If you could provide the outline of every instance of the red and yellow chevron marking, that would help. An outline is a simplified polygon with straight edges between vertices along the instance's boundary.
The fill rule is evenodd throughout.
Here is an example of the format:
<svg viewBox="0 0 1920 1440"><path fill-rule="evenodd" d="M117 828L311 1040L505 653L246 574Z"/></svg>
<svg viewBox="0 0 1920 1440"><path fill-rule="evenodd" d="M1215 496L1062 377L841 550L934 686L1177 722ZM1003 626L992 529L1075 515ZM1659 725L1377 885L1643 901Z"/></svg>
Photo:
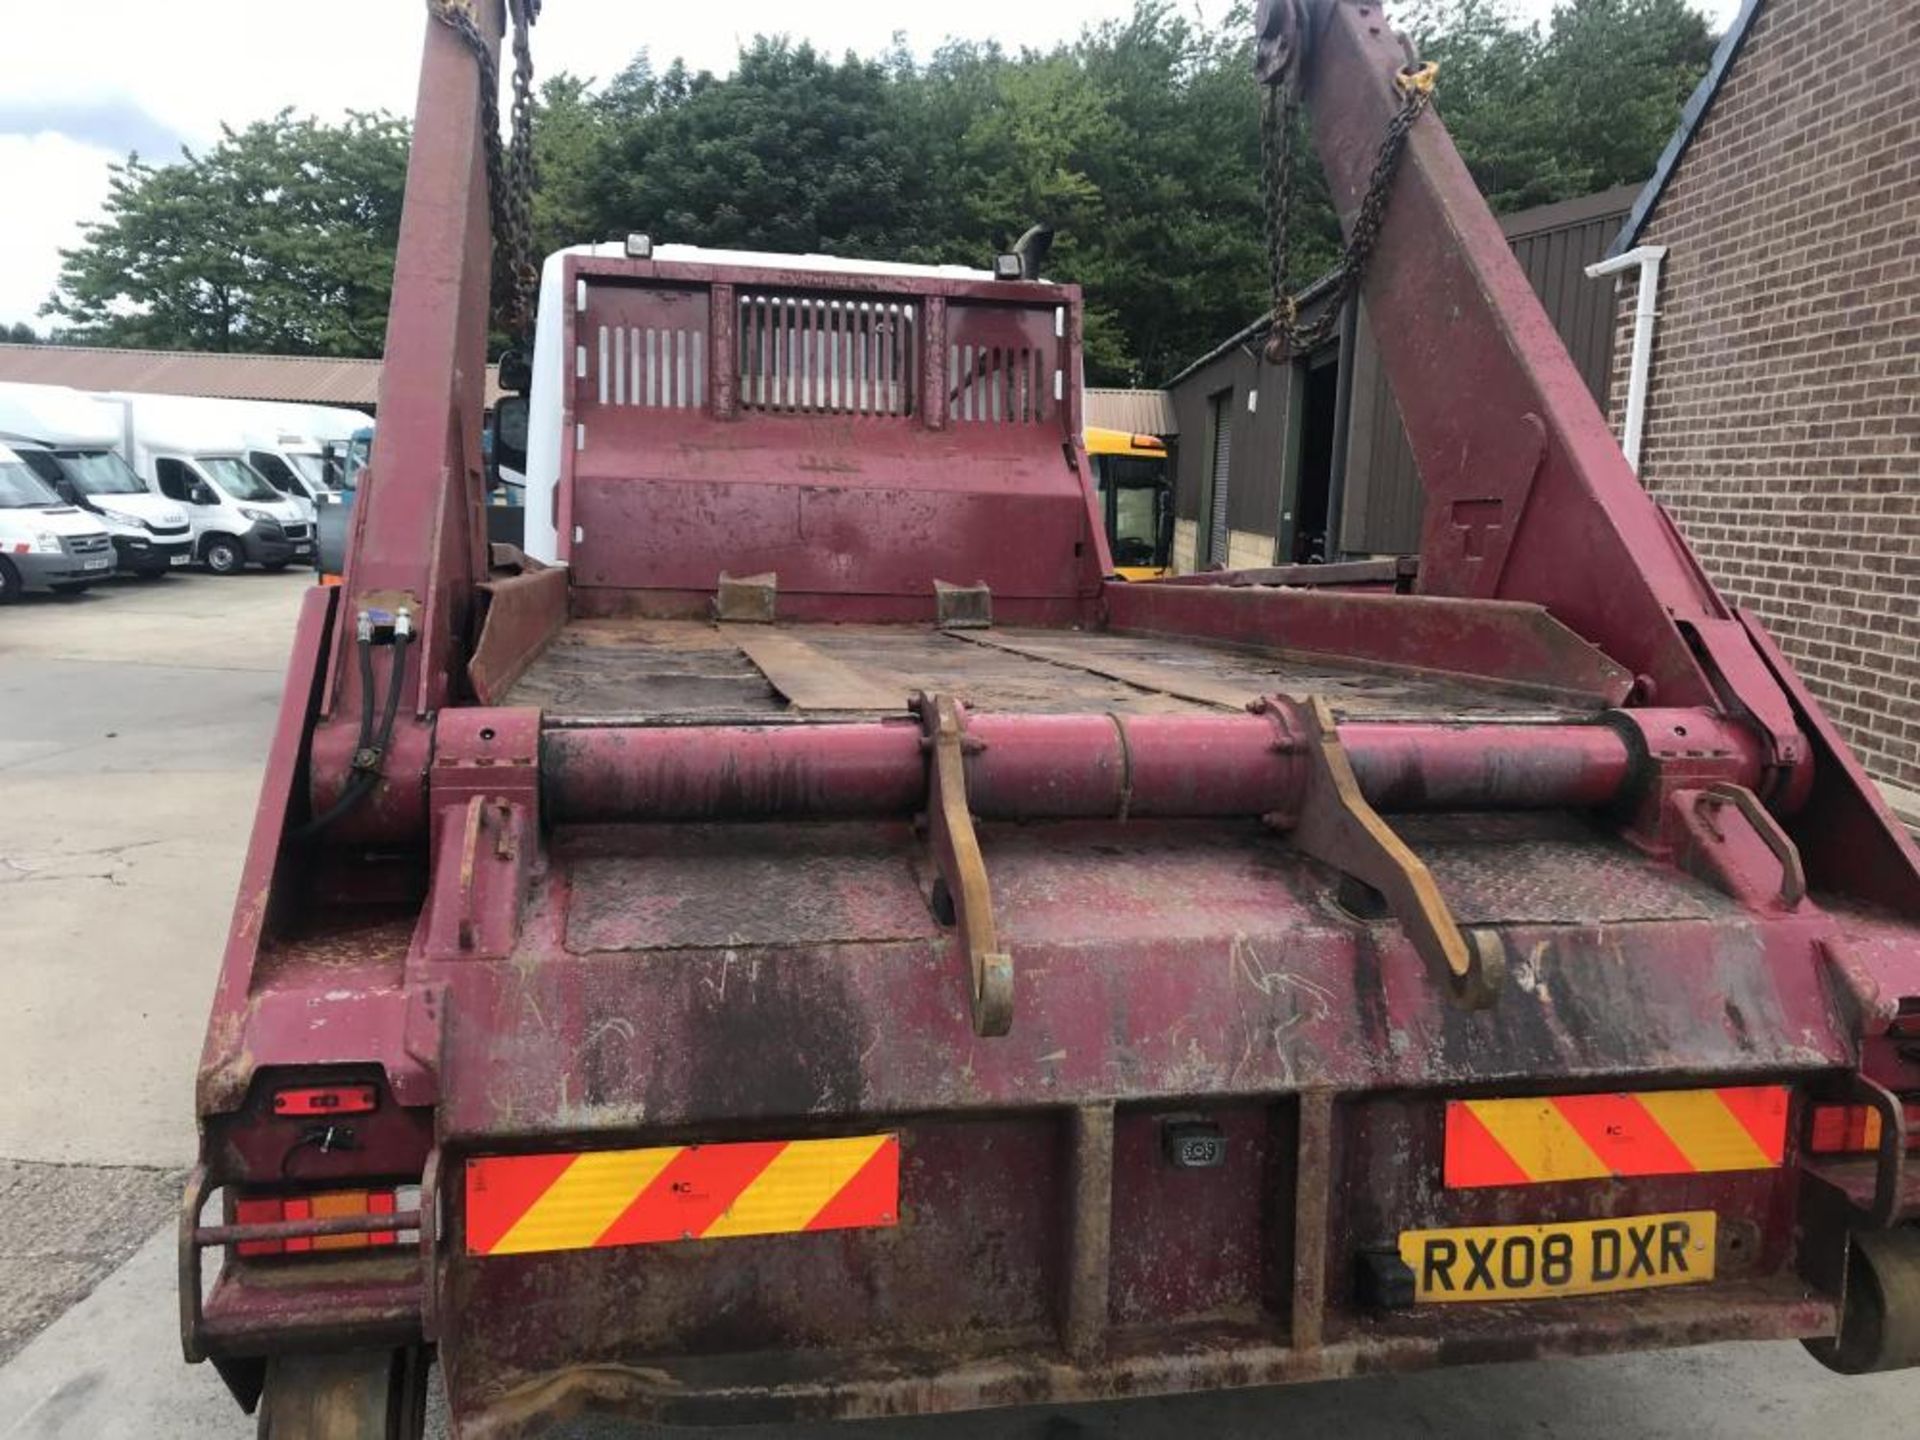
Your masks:
<svg viewBox="0 0 1920 1440"><path fill-rule="evenodd" d="M896 1134L844 1138L750 1142L477 1158L466 1163L466 1253L489 1256L702 1239L894 1225L899 1212L899 1140Z"/></svg>
<svg viewBox="0 0 1920 1440"><path fill-rule="evenodd" d="M1777 1168L1783 1163L1789 1095L1786 1087L1760 1086L1708 1089L1455 1101L1447 1106L1443 1179L1450 1189L1591 1179Z"/></svg>

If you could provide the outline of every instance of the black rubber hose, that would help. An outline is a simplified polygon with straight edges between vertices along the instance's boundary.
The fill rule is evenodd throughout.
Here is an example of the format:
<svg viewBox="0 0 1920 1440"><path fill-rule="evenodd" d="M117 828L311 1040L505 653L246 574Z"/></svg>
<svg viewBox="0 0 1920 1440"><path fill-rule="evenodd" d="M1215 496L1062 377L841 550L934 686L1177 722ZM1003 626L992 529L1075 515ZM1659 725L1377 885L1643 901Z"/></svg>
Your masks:
<svg viewBox="0 0 1920 1440"><path fill-rule="evenodd" d="M373 747L384 760L396 724L399 699L404 680L405 658L411 636L398 633L392 642L393 660L388 690L377 737L374 733L374 684L371 640L363 639L358 644L361 682L361 726L356 760ZM381 775L377 770L356 770L331 806L295 832L295 838L306 839L324 830L357 805L378 786Z"/></svg>

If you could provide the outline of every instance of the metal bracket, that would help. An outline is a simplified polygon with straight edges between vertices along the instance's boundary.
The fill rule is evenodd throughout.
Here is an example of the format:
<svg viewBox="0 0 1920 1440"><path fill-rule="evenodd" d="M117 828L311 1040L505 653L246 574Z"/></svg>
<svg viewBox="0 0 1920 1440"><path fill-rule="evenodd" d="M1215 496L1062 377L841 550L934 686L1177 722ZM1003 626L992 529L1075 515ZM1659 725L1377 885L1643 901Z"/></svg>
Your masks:
<svg viewBox="0 0 1920 1440"><path fill-rule="evenodd" d="M1281 698L1269 703L1298 732L1307 764L1306 790L1290 836L1300 851L1380 891L1417 952L1448 981L1452 996L1466 1008L1486 1008L1493 1003L1506 970L1505 946L1496 932L1480 928L1463 933L1440 894L1429 869L1365 799L1340 740L1332 712L1322 697L1310 697L1304 704Z"/></svg>
<svg viewBox="0 0 1920 1440"><path fill-rule="evenodd" d="M517 802L477 794L442 810L435 822L434 860L435 883L422 938L423 954L434 959L502 958L511 952L517 940L533 842L528 808Z"/></svg>
<svg viewBox="0 0 1920 1440"><path fill-rule="evenodd" d="M929 753L927 818L930 843L970 971L970 1006L974 1032L982 1037L1008 1034L1012 1021L1013 958L1000 947L994 922L991 892L966 795L964 712L952 696L921 694L913 701L926 732L923 743Z"/></svg>
<svg viewBox="0 0 1920 1440"><path fill-rule="evenodd" d="M934 583L937 629L977 629L992 628L991 589L984 582L970 586L958 585L936 579Z"/></svg>
<svg viewBox="0 0 1920 1440"><path fill-rule="evenodd" d="M1694 843L1686 851L1687 867L1740 902L1792 910L1798 907L1808 892L1804 867L1797 847L1750 789L1730 782L1712 782L1702 789L1676 791L1675 802L1683 807L1681 821ZM1778 880L1756 874L1745 853L1751 846L1742 844L1740 831L1726 826L1724 813L1730 810L1744 822L1744 830L1778 864ZM1759 859L1760 868L1767 869L1767 860Z"/></svg>
<svg viewBox="0 0 1920 1440"><path fill-rule="evenodd" d="M772 572L745 577L735 577L723 572L719 579L718 589L712 603L714 617L718 622L772 624L775 619L777 588L777 576Z"/></svg>

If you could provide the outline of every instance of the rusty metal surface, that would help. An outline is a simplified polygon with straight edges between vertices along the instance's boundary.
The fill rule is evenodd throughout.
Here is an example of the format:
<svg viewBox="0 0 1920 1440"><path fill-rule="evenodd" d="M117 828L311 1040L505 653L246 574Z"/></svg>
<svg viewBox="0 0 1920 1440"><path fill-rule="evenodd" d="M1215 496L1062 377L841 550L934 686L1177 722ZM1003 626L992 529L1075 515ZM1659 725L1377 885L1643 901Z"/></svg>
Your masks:
<svg viewBox="0 0 1920 1440"><path fill-rule="evenodd" d="M581 1363L512 1377L449 1373L451 1398L477 1440L532 1437L576 1416L619 1415L690 1425L762 1423L782 1419L870 1418L1030 1404L1139 1397L1203 1389L1300 1383L1433 1367L1746 1340L1772 1340L1831 1334L1837 1323L1836 1305L1787 1282L1727 1287L1706 1295L1669 1290L1620 1302L1553 1302L1491 1309L1477 1319L1458 1315L1393 1317L1353 1330L1317 1349L1295 1349L1255 1326L1214 1325L1115 1340L1114 1353L1100 1366L1077 1366L1050 1347L1034 1346L981 1357L962 1348L800 1352L707 1359L667 1357L643 1365Z"/></svg>
<svg viewBox="0 0 1920 1440"><path fill-rule="evenodd" d="M1273 586L1326 586L1365 589L1385 588L1405 593L1418 573L1418 556L1407 555L1375 559L1335 561L1322 564L1294 564L1216 571L1204 571L1187 575L1162 577L1151 583L1172 585Z"/></svg>
<svg viewBox="0 0 1920 1440"><path fill-rule="evenodd" d="M1400 673L1193 639L1019 630L949 634L921 625L792 625L769 633L806 645L852 677L871 700L897 694L897 705L831 706L845 713L904 712L909 696L920 691L951 693L974 709L1034 713L1111 710L1127 714L1175 713L1200 708L1238 709L1266 694L1322 695L1341 719L1562 719L1593 713L1592 705L1551 703L1449 678ZM766 639L761 633L741 637L694 620L572 620L506 695L505 704L542 707L549 723L667 718L719 721L780 716L790 707L741 647Z"/></svg>
<svg viewBox="0 0 1920 1440"><path fill-rule="evenodd" d="M805 848L796 848L792 834L773 827L688 826L667 831L638 827L611 832L575 832L557 855L571 873L565 944L574 953L702 949L758 950L785 945L922 940L932 942L940 936L925 893L923 871L901 828L845 824L815 827ZM741 956L742 983L757 983L758 957Z"/></svg>
<svg viewBox="0 0 1920 1440"><path fill-rule="evenodd" d="M1289 834L1298 851L1372 887L1416 950L1456 996L1479 1008L1493 1003L1504 968L1504 956L1473 944L1460 928L1427 867L1365 799L1326 702L1317 698L1301 705L1272 700L1266 707L1305 761L1305 785Z"/></svg>
<svg viewBox="0 0 1920 1440"><path fill-rule="evenodd" d="M1487 815L1454 813L1403 817L1395 822L1399 834L1429 867L1457 917L1465 924L1559 923L1595 926L1657 920L1726 920L1738 913L1738 905L1712 888L1642 854L1585 817L1566 813Z"/></svg>
<svg viewBox="0 0 1920 1440"><path fill-rule="evenodd" d="M1071 286L876 274L810 272L801 258L784 268L572 257L566 261L564 351L586 357L566 389L566 421L577 442L562 454L560 549L578 587L664 594L713 588L719 571L779 573L783 612L790 597L810 597L836 620L880 619L889 603L923 622L935 618L935 580L988 584L997 599L1056 601L1084 619L1099 592L1105 556L1080 445L1078 385L1052 382L1079 372L1079 290ZM674 354L663 378L648 346L664 335Z"/></svg>
<svg viewBox="0 0 1920 1440"><path fill-rule="evenodd" d="M896 690L817 648L793 630L766 629L756 633L730 635L741 651L791 707L804 711L885 713L899 710L901 700Z"/></svg>
<svg viewBox="0 0 1920 1440"><path fill-rule="evenodd" d="M557 862L530 911L520 948L537 963L465 962L443 969L457 1023L443 1037L441 1134L459 1143L523 1143L584 1128L751 1126L801 1114L815 1120L1178 1096L1283 1094L1308 1085L1340 1090L1494 1084L1550 1075L1559 1085L1648 1074L1780 1074L1845 1065L1851 1048L1822 987L1817 922L1749 917L1504 926L1517 974L1493 1012L1459 1012L1395 926L1357 919L1340 904L1340 880L1252 822L980 825L1001 943L1021 958L1021 1009L1010 1034L989 1044L976 1039L945 938L772 944L753 950L723 944L569 954L561 945L577 895L571 861ZM898 876L924 861L920 842L898 828L892 905L862 928L926 934L926 902ZM768 855L831 854L818 826L767 823L735 832ZM660 856L686 844L681 826L607 828L581 840L639 845ZM590 886L595 925L625 924L619 943L675 939L633 903L623 921ZM715 828L708 895L725 885L725 827Z"/></svg>
<svg viewBox="0 0 1920 1440"><path fill-rule="evenodd" d="M712 607L713 618L721 623L772 624L776 616L778 595L777 577L771 572L745 576L734 576L722 571L719 577Z"/></svg>
<svg viewBox="0 0 1920 1440"><path fill-rule="evenodd" d="M563 822L887 818L924 813L927 759L912 721L899 717L819 723L566 725L542 730L537 746L550 816ZM1260 817L1279 829L1294 824L1309 781L1304 750L1279 718L1292 702L1259 702L1249 710L1123 715L1113 711L1076 714L968 713L965 764L969 805L976 815L995 819ZM1609 724L1504 724L1446 722L1345 723L1336 730L1363 797L1380 811L1600 809L1637 793L1635 755L1628 737ZM472 711L472 717L532 715L532 710Z"/></svg>
<svg viewBox="0 0 1920 1440"><path fill-rule="evenodd" d="M436 28L428 37L372 482L358 505L347 585L304 608L201 1068L202 1188L422 1176L422 1252L393 1269L235 1265L201 1307L198 1188L183 1211L182 1317L190 1354L411 1343L430 1314L459 1424L509 1434L594 1405L672 1415L868 1414L1126 1394L1711 1339L1832 1333L1836 1307L1797 1276L1828 1272L1834 1241L1860 1177L1804 1186L1798 1169L1446 1191L1439 1161L1447 1096L1756 1081L1828 1094L1858 1071L1886 1088L1920 1083L1905 1026L1920 1009L1920 868L1813 703L1757 631L1742 631L1620 459L1433 115L1419 121L1367 289L1372 311L1399 317L1384 354L1433 498L1417 596L1254 585L1103 584L1107 556L1079 443L1080 297L1069 288L570 258L567 343L656 313L705 328L709 404L644 404L634 371L567 386L559 515L575 616L492 711L457 706L485 556L474 510L487 236L471 60ZM900 1134L899 1223L867 1230L470 1258L457 1178L474 1154L871 1133ZM1706 1208L1723 1218L1722 1283L1692 1291L1386 1315L1360 1309L1353 1262L1409 1226L1569 1219ZM1584 806L1586 818L1409 820L1402 836L1455 916L1496 930L1512 974L1493 1007L1455 1007L1404 928L1281 832L1241 816L1257 800L1283 825L1302 799L1283 733L1235 705L1268 694L1324 696L1368 803ZM860 416L767 406L740 370L743 294L773 286L829 317L835 304L912 301L922 319L891 351L920 378L918 403ZM352 612L398 598L421 620L384 785L317 845L294 838L303 787L324 804L353 758ZM1337 204L1349 208L1400 54L1371 6L1312 0L1328 22L1309 93ZM648 617L702 615L726 571L779 571L781 630L873 685L873 709L809 722L720 629ZM1004 1035L981 1036L928 836L903 819L923 797L968 814L997 948L1019 958L1020 1005ZM383 1085L364 1149L286 1163L298 1139L262 1108L282 1066ZM1710 862L1685 853L1687 795L1772 770L1759 792L1806 861L1805 900L1759 815ZM986 581L1020 654L935 633L934 580ZM965 702L976 751L932 787L907 697L928 690ZM1217 1122L1230 1158L1198 1185L1158 1167L1157 1127L1174 1112ZM492 694L553 618L547 591L534 627L479 665ZM1882 1220L1914 1202L1884 1153L1867 1200ZM647 806L737 823L628 823ZM617 801L581 822L583 782Z"/></svg>
<svg viewBox="0 0 1920 1440"><path fill-rule="evenodd" d="M1428 496L1418 588L1425 595L1516 599L1538 603L1632 672L1652 677L1663 704L1709 704L1714 695L1675 621L1726 618L1727 610L1632 472L1441 122L1430 110L1412 128L1361 293L1371 314L1396 317L1375 338ZM1398 104L1393 78L1406 59L1399 40L1372 8L1336 0L1315 5L1320 24L1312 58L1303 72L1306 102L1335 207L1351 217L1366 189L1379 137Z"/></svg>
<svg viewBox="0 0 1920 1440"><path fill-rule="evenodd" d="M1003 1036L1012 1024L1015 987L1015 962L998 938L993 898L970 805L964 754L968 744L964 711L949 695L922 695L916 703L925 729L929 756L925 820L929 849L938 873L935 902L949 914L956 944L967 965L970 1014L976 1035Z"/></svg>
<svg viewBox="0 0 1920 1440"><path fill-rule="evenodd" d="M1112 632L1203 638L1219 643L1276 650L1307 662L1453 680L1529 693L1560 704L1597 709L1624 701L1634 685L1632 673L1538 605L1454 597L1275 587L1181 586L1111 583L1106 588L1106 621ZM1678 695L1662 698L1662 703L1690 703ZM1290 693L1282 683L1267 688Z"/></svg>
<svg viewBox="0 0 1920 1440"><path fill-rule="evenodd" d="M480 636L467 665L467 675L476 699L482 704L496 704L565 624L567 613L567 577L563 570L538 566L517 574L497 575L479 587L485 609Z"/></svg>

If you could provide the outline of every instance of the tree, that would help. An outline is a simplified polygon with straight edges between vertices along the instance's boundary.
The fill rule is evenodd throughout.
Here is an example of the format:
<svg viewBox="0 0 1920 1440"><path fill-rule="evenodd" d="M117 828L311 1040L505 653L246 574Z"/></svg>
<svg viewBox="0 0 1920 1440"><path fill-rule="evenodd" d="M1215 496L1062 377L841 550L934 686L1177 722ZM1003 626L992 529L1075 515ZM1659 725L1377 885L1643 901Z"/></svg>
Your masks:
<svg viewBox="0 0 1920 1440"><path fill-rule="evenodd" d="M14 344L34 344L39 342L39 337L31 326L24 322L15 322L9 326L0 329L0 340Z"/></svg>
<svg viewBox="0 0 1920 1440"><path fill-rule="evenodd" d="M1216 27L1189 16L1183 0L1137 0L1131 16L1088 29L1070 44L1012 54L992 43L951 42L922 62L899 41L879 58L830 57L801 42L756 37L724 78L637 55L605 84L563 73L542 84L536 116L535 242L541 252L640 230L660 240L771 251L984 265L1036 221L1057 229L1047 273L1085 287L1087 376L1094 383L1155 383L1262 312L1270 299L1262 210L1259 93L1252 74L1250 6L1241 3ZM116 170L107 216L66 259L60 290L45 311L74 322L73 338L123 344L350 354L378 352L404 177L405 127L390 118L357 116L335 127L281 115L162 168L132 158ZM1704 21L1682 0L1564 0L1545 27L1521 23L1506 0L1416 0L1398 19L1441 66L1437 107L1481 187L1498 210L1527 206L1646 178L1713 46ZM1340 237L1317 163L1303 157L1287 243L1289 281L1303 285L1338 258Z"/></svg>
<svg viewBox="0 0 1920 1440"><path fill-rule="evenodd" d="M1521 24L1505 0L1420 0L1406 19L1424 57L1440 62L1437 106L1474 178L1497 210L1522 208L1646 179L1678 119L1681 106L1710 61L1715 42L1704 18L1683 0L1564 0L1545 27Z"/></svg>
<svg viewBox="0 0 1920 1440"><path fill-rule="evenodd" d="M385 115L354 115L334 126L285 113L234 131L203 154L184 149L179 162L153 167L134 155L114 167L103 220L86 228L81 246L64 252L59 287L41 312L70 321L69 338L85 343L167 348L343 355L377 355L383 346L387 304L404 184L408 135L405 123Z"/></svg>

